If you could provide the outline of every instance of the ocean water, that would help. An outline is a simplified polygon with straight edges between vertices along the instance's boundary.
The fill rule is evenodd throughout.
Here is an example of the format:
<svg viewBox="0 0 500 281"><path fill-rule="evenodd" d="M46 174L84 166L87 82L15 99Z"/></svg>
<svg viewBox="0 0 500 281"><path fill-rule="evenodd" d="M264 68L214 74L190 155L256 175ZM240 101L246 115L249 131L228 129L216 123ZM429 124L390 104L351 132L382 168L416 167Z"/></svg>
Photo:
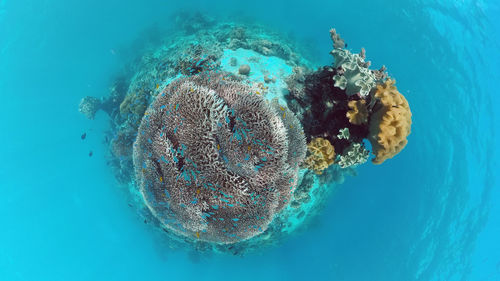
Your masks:
<svg viewBox="0 0 500 281"><path fill-rule="evenodd" d="M315 1L182 1L122 1L0 0L0 160L0 280L400 280L500 280L500 189L498 156L499 110L498 84L500 80L498 69L500 40L499 4L494 1ZM331 65L329 29L335 26L354 51L364 47L374 66L387 65L390 75L396 77L400 91L408 98L413 114L413 126L408 145L397 157L379 166L368 164L358 167L356 176L349 177L329 199L321 212L305 229L291 235L276 245L242 256L200 253L171 247L130 208L107 162L103 135L109 128L107 116L100 112L93 121L78 113L79 100L85 96L107 96L111 83L145 42L155 41L156 29L172 25L172 13L180 10L261 23L290 36L307 46L321 64Z"/></svg>

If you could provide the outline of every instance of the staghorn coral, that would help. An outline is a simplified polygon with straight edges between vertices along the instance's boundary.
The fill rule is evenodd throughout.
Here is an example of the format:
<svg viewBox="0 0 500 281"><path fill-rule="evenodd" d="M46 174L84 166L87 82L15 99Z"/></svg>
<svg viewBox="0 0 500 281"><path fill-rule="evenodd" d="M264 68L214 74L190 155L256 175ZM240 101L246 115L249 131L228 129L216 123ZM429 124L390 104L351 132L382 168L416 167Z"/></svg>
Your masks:
<svg viewBox="0 0 500 281"><path fill-rule="evenodd" d="M368 160L369 156L369 151L365 149L363 145L359 143L353 143L348 147L340 157L340 159L338 163L341 168L347 168L352 166L356 166L364 163Z"/></svg>
<svg viewBox="0 0 500 281"><path fill-rule="evenodd" d="M134 163L137 184L147 206L164 227L176 234L194 239L219 243L232 243L247 239L265 231L275 214L288 203L297 183L299 164L303 161L306 150L302 127L292 112L275 102L267 102L251 87L222 72L209 72L175 80L158 96L143 118L134 147Z"/></svg>
<svg viewBox="0 0 500 281"><path fill-rule="evenodd" d="M407 145L407 137L411 131L411 113L408 102L403 95L399 93L395 85L395 80L389 79L382 84L377 85L377 90L375 94L377 101L370 122L370 134L369 139L372 145L373 152L376 157L371 161L376 164L381 164L386 160L393 157L401 151Z"/></svg>
<svg viewBox="0 0 500 281"><path fill-rule="evenodd" d="M321 138L314 138L307 146L308 150L310 154L304 162L307 167L311 170L313 170L316 174L321 175L326 168L334 163L335 155L335 149L327 139Z"/></svg>
<svg viewBox="0 0 500 281"><path fill-rule="evenodd" d="M366 105L366 101L364 100L351 100L353 101L349 101L348 106L351 110L349 110L345 115L349 118L349 122L352 124L359 125L367 123L369 113Z"/></svg>

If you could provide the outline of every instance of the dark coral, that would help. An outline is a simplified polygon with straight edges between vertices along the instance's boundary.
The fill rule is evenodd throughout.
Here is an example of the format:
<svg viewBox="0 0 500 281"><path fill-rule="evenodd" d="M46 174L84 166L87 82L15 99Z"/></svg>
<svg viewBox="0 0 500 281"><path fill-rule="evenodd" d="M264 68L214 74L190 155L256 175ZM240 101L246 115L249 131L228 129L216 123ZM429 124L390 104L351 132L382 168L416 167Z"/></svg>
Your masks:
<svg viewBox="0 0 500 281"><path fill-rule="evenodd" d="M345 90L335 87L333 77L336 73L336 69L326 66L311 73L304 74L303 83L299 81L288 81L290 92L286 97L290 103L297 104L296 109L301 113L304 130L309 142L312 138L319 137L327 138L334 147L336 152L341 153L354 142L360 142L368 136L368 126L364 125L357 125L350 123L346 114L350 109L348 105L349 101L362 99L359 95L350 96L346 95ZM350 139L340 139L336 136L342 128L348 128L350 133ZM366 100L369 105L371 98L369 95Z"/></svg>

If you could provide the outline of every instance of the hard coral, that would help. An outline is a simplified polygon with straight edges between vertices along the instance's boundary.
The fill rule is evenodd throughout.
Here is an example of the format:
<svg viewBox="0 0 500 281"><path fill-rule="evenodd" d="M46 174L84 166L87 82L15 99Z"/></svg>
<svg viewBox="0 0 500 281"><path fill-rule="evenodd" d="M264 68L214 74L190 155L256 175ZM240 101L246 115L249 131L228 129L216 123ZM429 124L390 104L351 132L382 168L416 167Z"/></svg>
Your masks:
<svg viewBox="0 0 500 281"><path fill-rule="evenodd" d="M411 113L408 102L402 94L398 92L397 88L394 85L396 81L389 79L382 84L377 85L377 90L375 94L377 102L374 112L371 117L370 126L370 134L369 139L372 145L373 152L376 156L372 161L376 164L381 164L387 159L392 158L402 150L407 145L407 137L410 133L411 129Z"/></svg>
<svg viewBox="0 0 500 281"><path fill-rule="evenodd" d="M147 107L148 101L147 95L142 91L139 93L134 93L128 94L122 102L119 107L120 112L122 116L127 117L131 115L140 119L144 113Z"/></svg>
<svg viewBox="0 0 500 281"><path fill-rule="evenodd" d="M349 110L345 115L349 118L349 122L352 124L359 125L367 123L368 117L368 111L365 100L353 100L348 103L348 107L352 110Z"/></svg>
<svg viewBox="0 0 500 281"><path fill-rule="evenodd" d="M329 166L333 164L335 157L335 149L327 139L321 138L320 137L312 140L307 146L310 154L304 162L307 167L312 170L317 174L322 174L323 170Z"/></svg>
<svg viewBox="0 0 500 281"><path fill-rule="evenodd" d="M94 119L96 113L101 107L102 103L100 99L91 96L87 96L80 100L79 109L80 113L84 114L88 119Z"/></svg>
<svg viewBox="0 0 500 281"><path fill-rule="evenodd" d="M306 146L301 125L292 112L276 103L268 103L251 87L222 72L208 72L175 80L158 96L146 113L141 123L134 147L134 163L137 184L148 208L166 229L182 236L219 243L231 243L247 239L265 231L276 213L288 203L297 183L299 165L305 156Z"/></svg>

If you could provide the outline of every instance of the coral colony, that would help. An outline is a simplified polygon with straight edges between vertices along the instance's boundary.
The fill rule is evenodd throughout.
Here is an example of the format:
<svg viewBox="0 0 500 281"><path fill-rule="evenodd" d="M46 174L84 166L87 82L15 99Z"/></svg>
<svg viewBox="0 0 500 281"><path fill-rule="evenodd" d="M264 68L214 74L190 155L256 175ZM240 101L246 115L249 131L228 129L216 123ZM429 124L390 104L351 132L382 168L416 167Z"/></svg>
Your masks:
<svg viewBox="0 0 500 281"><path fill-rule="evenodd" d="M312 70L314 65L299 53L300 48L280 35L257 25L240 25L230 22L218 23L201 15L180 17L177 32L165 38L161 46L152 47L129 69L128 73L116 80L107 98L84 97L78 110L92 120L101 109L111 117L111 128L104 140L109 146L109 164L115 172L117 180L130 191L130 204L149 222L167 235L170 246L190 246L197 250L241 254L261 246L272 244L308 223L347 175L355 175L355 167L366 162L373 152L373 163L380 164L398 154L406 145L411 126L411 114L407 99L397 91L394 79L388 77L385 67L371 70L363 48L359 54L351 53L335 29L331 30L333 65Z"/></svg>

